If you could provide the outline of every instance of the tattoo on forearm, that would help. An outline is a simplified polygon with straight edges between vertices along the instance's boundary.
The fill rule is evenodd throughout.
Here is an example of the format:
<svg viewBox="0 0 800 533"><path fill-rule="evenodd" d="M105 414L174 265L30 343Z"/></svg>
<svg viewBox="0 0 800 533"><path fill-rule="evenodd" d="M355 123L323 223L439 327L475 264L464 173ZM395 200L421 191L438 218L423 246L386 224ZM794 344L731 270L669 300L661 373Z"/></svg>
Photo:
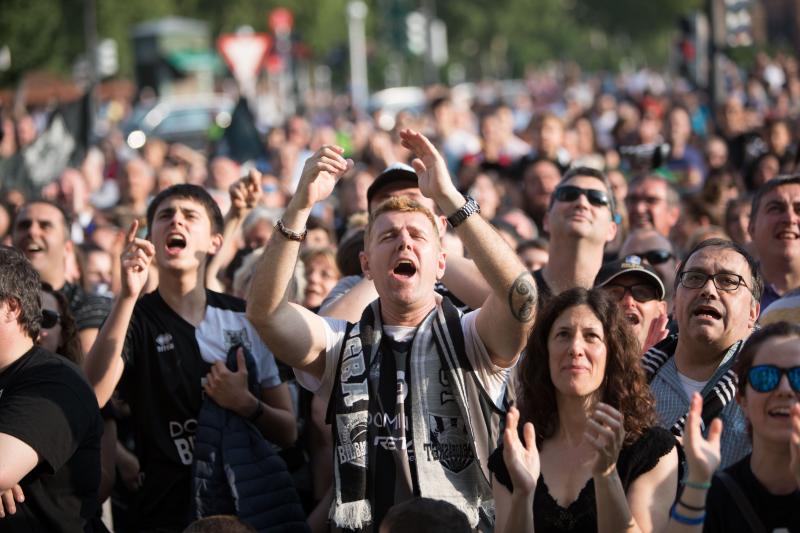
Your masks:
<svg viewBox="0 0 800 533"><path fill-rule="evenodd" d="M533 317L536 306L536 301L537 297L535 284L529 272L522 272L513 283L509 291L509 295L508 299L510 310L515 319L521 322L529 322Z"/></svg>

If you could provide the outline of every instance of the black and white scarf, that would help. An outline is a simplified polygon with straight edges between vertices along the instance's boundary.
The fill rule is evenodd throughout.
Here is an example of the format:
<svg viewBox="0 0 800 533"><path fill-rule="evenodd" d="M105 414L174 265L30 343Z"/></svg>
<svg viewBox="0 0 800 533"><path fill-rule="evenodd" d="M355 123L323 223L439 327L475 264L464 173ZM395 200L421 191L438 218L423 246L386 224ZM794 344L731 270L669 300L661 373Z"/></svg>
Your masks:
<svg viewBox="0 0 800 533"><path fill-rule="evenodd" d="M441 304L426 317L418 327L409 353L410 374L407 378L411 405L410 421L419 495L448 501L466 513L473 527L479 523L479 509L491 505L491 489L485 471L476 457L488 456L487 446L498 434L497 429L488 430L485 426L488 417L477 411L473 390L469 383L476 379L466 359L458 312L445 297ZM370 458L376 433L369 416L376 412L381 359L383 346L379 301L375 300L365 311L359 323L350 325L346 333L328 408L328 417L333 429L334 447L334 498L330 516L336 526L355 530L368 527L373 519L371 503L378 480L375 472L370 470Z"/></svg>
<svg viewBox="0 0 800 533"><path fill-rule="evenodd" d="M728 351L734 350L728 362L728 368L718 379L713 388L704 395L701 416L703 427L707 427L735 397L739 380L733 368L733 363L736 359L745 341L739 339ZM673 334L649 349L642 358L642 362L648 382L652 381L660 369L674 354L677 347L678 339L677 334ZM682 436L684 431L688 413L683 415L672 425L671 432L676 436Z"/></svg>

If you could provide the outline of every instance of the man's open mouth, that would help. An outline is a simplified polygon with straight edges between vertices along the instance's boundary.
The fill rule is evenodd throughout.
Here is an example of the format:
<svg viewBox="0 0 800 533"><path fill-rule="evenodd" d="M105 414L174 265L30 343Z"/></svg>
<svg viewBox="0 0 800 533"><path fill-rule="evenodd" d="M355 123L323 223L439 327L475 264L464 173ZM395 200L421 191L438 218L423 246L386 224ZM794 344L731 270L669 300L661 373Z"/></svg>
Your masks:
<svg viewBox="0 0 800 533"><path fill-rule="evenodd" d="M624 315L626 320L632 325L639 325L641 321L639 316L633 313L627 313Z"/></svg>
<svg viewBox="0 0 800 533"><path fill-rule="evenodd" d="M185 248L186 246L186 241L184 237L177 234L172 234L167 239L166 246L168 250L172 252L176 252Z"/></svg>
<svg viewBox="0 0 800 533"><path fill-rule="evenodd" d="M416 274L417 270L416 266L410 261L406 260L401 260L395 267L393 270L394 274L400 277L405 277L409 278L414 276Z"/></svg>
<svg viewBox="0 0 800 533"><path fill-rule="evenodd" d="M693 311L693 316L711 318L717 320L721 319L722 315L719 311L714 308L710 306L699 306Z"/></svg>

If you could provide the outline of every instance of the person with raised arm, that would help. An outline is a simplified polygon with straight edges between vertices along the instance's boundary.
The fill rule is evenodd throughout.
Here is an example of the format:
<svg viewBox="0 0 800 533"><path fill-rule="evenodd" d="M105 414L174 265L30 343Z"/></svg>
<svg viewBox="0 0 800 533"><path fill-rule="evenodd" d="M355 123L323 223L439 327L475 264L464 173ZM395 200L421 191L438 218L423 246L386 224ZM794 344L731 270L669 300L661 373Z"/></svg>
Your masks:
<svg viewBox="0 0 800 533"><path fill-rule="evenodd" d="M331 401L328 407L334 441L334 494L331 516L337 527L376 531L389 508L416 495L446 500L466 513L473 527L490 524L491 493L485 461L497 442L507 379L531 327L536 307L536 290L532 278L513 252L478 213L479 206L456 191L442 156L424 135L408 129L400 133L403 145L416 155L412 163L423 195L433 200L455 229L492 290L481 308L463 316L446 298L438 297L433 286L444 274L445 260L434 215L418 202L405 196L390 198L372 210L365 235L365 250L360 256L363 273L374 282L379 298L367 307L357 324L323 317L287 301L286 293L305 232L304 228L313 205L329 198L337 179L351 167L338 146L324 146L307 161L297 189L257 267L248 301L248 316L275 355L293 367L302 385Z"/></svg>

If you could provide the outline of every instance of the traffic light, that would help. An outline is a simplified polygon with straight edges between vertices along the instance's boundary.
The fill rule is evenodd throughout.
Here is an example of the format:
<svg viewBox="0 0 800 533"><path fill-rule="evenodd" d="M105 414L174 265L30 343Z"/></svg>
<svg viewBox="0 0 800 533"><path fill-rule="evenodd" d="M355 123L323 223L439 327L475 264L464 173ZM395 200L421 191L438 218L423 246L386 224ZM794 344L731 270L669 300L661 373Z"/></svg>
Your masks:
<svg viewBox="0 0 800 533"><path fill-rule="evenodd" d="M97 46L96 51L96 59L97 73L101 78L110 77L117 73L119 67L118 60L118 51L117 42L113 39L108 38L100 41Z"/></svg>
<svg viewBox="0 0 800 533"><path fill-rule="evenodd" d="M724 16L725 42L728 47L738 47L749 46L753 44L752 31L752 17L750 11L752 4L752 0L724 0Z"/></svg>
<svg viewBox="0 0 800 533"><path fill-rule="evenodd" d="M406 31L407 45L408 49L412 54L420 56L426 52L428 44L427 33L427 23L425 15L418 11L412 11L406 17Z"/></svg>

